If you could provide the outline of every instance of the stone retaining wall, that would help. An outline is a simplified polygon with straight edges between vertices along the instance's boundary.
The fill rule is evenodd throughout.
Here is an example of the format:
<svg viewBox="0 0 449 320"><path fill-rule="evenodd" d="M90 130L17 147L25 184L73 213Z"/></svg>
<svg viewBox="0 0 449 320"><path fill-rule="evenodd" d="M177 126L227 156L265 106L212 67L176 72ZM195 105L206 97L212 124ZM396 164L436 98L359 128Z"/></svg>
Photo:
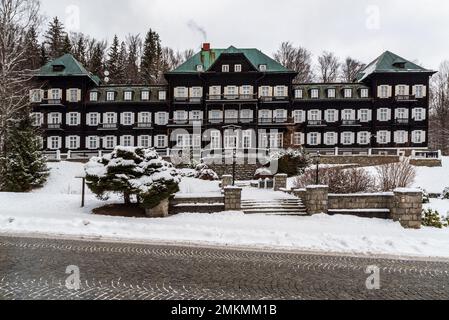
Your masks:
<svg viewBox="0 0 449 320"><path fill-rule="evenodd" d="M393 163L396 163L400 161L400 156L382 156L374 155L368 156L370 155L338 156L331 156L325 155L321 156L320 160L322 164L357 164L361 166L375 166Z"/></svg>
<svg viewBox="0 0 449 320"><path fill-rule="evenodd" d="M442 160L440 159L410 159L410 164L411 164L418 167L442 167Z"/></svg>
<svg viewBox="0 0 449 320"><path fill-rule="evenodd" d="M329 210L350 209L350 210L357 209L391 209L394 193L381 193L379 194L362 195L360 194L350 194L346 195L330 194L328 200Z"/></svg>

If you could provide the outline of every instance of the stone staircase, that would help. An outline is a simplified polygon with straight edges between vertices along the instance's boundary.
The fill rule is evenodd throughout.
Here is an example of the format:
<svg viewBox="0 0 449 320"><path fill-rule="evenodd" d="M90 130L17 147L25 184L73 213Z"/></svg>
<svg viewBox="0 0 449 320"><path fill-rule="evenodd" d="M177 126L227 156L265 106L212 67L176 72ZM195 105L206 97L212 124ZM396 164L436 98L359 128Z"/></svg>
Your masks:
<svg viewBox="0 0 449 320"><path fill-rule="evenodd" d="M302 216L307 215L306 209L301 200L299 199L274 199L272 200L242 200L242 211L246 214L261 214L283 216Z"/></svg>

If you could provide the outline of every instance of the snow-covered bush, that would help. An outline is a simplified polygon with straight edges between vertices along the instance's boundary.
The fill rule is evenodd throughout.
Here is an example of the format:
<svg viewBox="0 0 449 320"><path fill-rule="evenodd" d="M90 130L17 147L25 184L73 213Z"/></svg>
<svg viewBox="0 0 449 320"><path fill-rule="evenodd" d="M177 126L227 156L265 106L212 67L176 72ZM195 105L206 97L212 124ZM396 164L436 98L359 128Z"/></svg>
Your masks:
<svg viewBox="0 0 449 320"><path fill-rule="evenodd" d="M438 211L435 211L431 209L426 209L428 210L423 210L422 221L422 225L424 226L438 228L448 227L448 225L449 219L442 219L441 216Z"/></svg>
<svg viewBox="0 0 449 320"><path fill-rule="evenodd" d="M277 162L277 173L286 174L290 177L303 174L307 168L311 164L311 160L305 149L301 148L296 149L290 149L277 151L270 154L270 162L273 166L273 162Z"/></svg>
<svg viewBox="0 0 449 320"><path fill-rule="evenodd" d="M449 187L447 188L445 188L442 194L442 199L449 199Z"/></svg>
<svg viewBox="0 0 449 320"><path fill-rule="evenodd" d="M422 191L423 197L423 204L427 204L430 203L430 198L429 194L425 189L421 188L418 188Z"/></svg>
<svg viewBox="0 0 449 320"><path fill-rule="evenodd" d="M265 167L260 167L262 168L257 169L254 176L257 180L262 178L262 179L266 178L270 178L274 176L270 169Z"/></svg>
<svg viewBox="0 0 449 320"><path fill-rule="evenodd" d="M415 180L416 176L416 172L415 168L411 165L409 159L405 159L397 163L393 163L384 165L377 167L377 171L379 187L381 191L392 191L397 188L407 188L411 186Z"/></svg>
<svg viewBox="0 0 449 320"><path fill-rule="evenodd" d="M196 168L195 167L196 172L194 177L198 179L209 181L212 181L219 180L219 177L217 173L208 167L205 163L200 163L202 164L198 164Z"/></svg>
<svg viewBox="0 0 449 320"><path fill-rule="evenodd" d="M374 177L367 171L365 169L357 168L346 169L338 167L332 167L328 168L321 168L319 171L319 184L329 185L329 193L343 194L354 193L364 193L377 191ZM307 186L316 184L316 170L312 169L308 169L303 175L295 179L294 186L299 189L307 187Z"/></svg>
<svg viewBox="0 0 449 320"><path fill-rule="evenodd" d="M123 195L126 204L131 203L131 196L135 195L145 208L154 208L163 200L168 198L179 190L178 186L180 181L180 177L177 171L172 164L162 159L154 149L148 149L125 147L116 147L112 153L106 154L101 157L92 158L85 168L87 185L98 197L103 199L107 197L109 193L119 193Z"/></svg>

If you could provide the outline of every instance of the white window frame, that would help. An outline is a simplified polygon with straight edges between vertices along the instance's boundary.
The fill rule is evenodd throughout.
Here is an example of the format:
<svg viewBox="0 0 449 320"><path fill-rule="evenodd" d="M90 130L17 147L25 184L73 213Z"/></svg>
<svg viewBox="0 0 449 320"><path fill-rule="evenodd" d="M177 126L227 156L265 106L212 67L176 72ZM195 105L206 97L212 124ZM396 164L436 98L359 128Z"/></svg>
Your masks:
<svg viewBox="0 0 449 320"><path fill-rule="evenodd" d="M168 146L168 136L166 135L156 135L155 138L155 147L159 149L167 148Z"/></svg>
<svg viewBox="0 0 449 320"><path fill-rule="evenodd" d="M236 64L234 67L234 72L238 73L242 72L242 65L240 64Z"/></svg>
<svg viewBox="0 0 449 320"><path fill-rule="evenodd" d="M166 95L167 92L164 90L162 90L158 92L158 100L161 101L166 101L167 97L167 93Z"/></svg>
<svg viewBox="0 0 449 320"><path fill-rule="evenodd" d="M369 145L370 143L371 133L366 131L361 131L363 132L358 132L358 138L357 138L359 146L360 145Z"/></svg>
<svg viewBox="0 0 449 320"><path fill-rule="evenodd" d="M168 124L168 120L169 116L168 113L164 112L157 112L155 115L155 124L161 126L166 125Z"/></svg>
<svg viewBox="0 0 449 320"><path fill-rule="evenodd" d="M365 88L362 88L360 91L360 97L363 98L369 98L369 89Z"/></svg>
<svg viewBox="0 0 449 320"><path fill-rule="evenodd" d="M394 142L397 144L404 144L408 143L408 132L403 130L399 131L395 131L394 134Z"/></svg>
<svg viewBox="0 0 449 320"><path fill-rule="evenodd" d="M98 102L99 94L97 91L91 91L89 94L89 100L92 102Z"/></svg>
<svg viewBox="0 0 449 320"><path fill-rule="evenodd" d="M377 134L377 143L383 145L385 145L391 143L391 133L392 132L383 130L384 131L378 131Z"/></svg>
<svg viewBox="0 0 449 320"><path fill-rule="evenodd" d="M391 120L391 114L390 116L391 109L385 108L381 108L379 109L378 120L380 122L387 122Z"/></svg>
<svg viewBox="0 0 449 320"><path fill-rule="evenodd" d="M339 121L338 110L334 109L329 109L325 111L325 121L329 123L334 123ZM332 113L333 117L330 116Z"/></svg>
<svg viewBox="0 0 449 320"><path fill-rule="evenodd" d="M259 71L262 72L266 72L267 70L267 65L265 64L260 64L259 67Z"/></svg>
<svg viewBox="0 0 449 320"><path fill-rule="evenodd" d="M350 145L354 144L354 132L342 132L341 135L341 144L344 145Z"/></svg>
<svg viewBox="0 0 449 320"><path fill-rule="evenodd" d="M293 113L294 122L295 124L304 123L306 120L306 112L303 110L294 110Z"/></svg>
<svg viewBox="0 0 449 320"><path fill-rule="evenodd" d="M295 146L300 146L304 145L304 133L300 132L295 132L293 135L292 140L292 144Z"/></svg>
<svg viewBox="0 0 449 320"><path fill-rule="evenodd" d="M296 89L294 90L295 98L296 99L303 99L303 89Z"/></svg>
<svg viewBox="0 0 449 320"><path fill-rule="evenodd" d="M329 88L327 91L327 97L333 99L331 98L336 98L336 89L332 88Z"/></svg>
<svg viewBox="0 0 449 320"><path fill-rule="evenodd" d="M39 112L34 112L30 114L31 122L32 126L37 127L38 127L42 126L43 122L43 114Z"/></svg>
<svg viewBox="0 0 449 320"><path fill-rule="evenodd" d="M86 148L89 150L94 150L99 149L99 137L97 136L87 136L86 139Z"/></svg>
<svg viewBox="0 0 449 320"><path fill-rule="evenodd" d="M321 134L317 132L311 132L309 133L308 134L308 144L311 146L316 146L320 145L320 136Z"/></svg>
<svg viewBox="0 0 449 320"><path fill-rule="evenodd" d="M62 138L58 136L51 136L47 138L47 145L48 149L53 150L58 150L62 148Z"/></svg>
<svg viewBox="0 0 449 320"><path fill-rule="evenodd" d="M71 88L67 90L68 96L66 98L68 102L79 102L78 96L78 92L79 90L75 88Z"/></svg>
<svg viewBox="0 0 449 320"><path fill-rule="evenodd" d="M314 99L319 99L319 89L311 89L311 98Z"/></svg>
<svg viewBox="0 0 449 320"><path fill-rule="evenodd" d="M150 99L150 91L148 90L142 90L141 93L141 101L149 101Z"/></svg>
<svg viewBox="0 0 449 320"><path fill-rule="evenodd" d="M133 92L131 91L125 91L124 94L124 101L132 101L133 99Z"/></svg>
<svg viewBox="0 0 449 320"><path fill-rule="evenodd" d="M78 136L67 136L66 139L66 148L69 150L75 150L80 148L80 137Z"/></svg>
<svg viewBox="0 0 449 320"><path fill-rule="evenodd" d="M30 90L30 102L34 103L38 103L42 102L43 98L43 91L40 89L32 89L34 90Z"/></svg>
<svg viewBox="0 0 449 320"><path fill-rule="evenodd" d="M137 141L137 147L142 148L151 148L152 146L152 137L149 135L139 135ZM144 143L145 142L147 143Z"/></svg>
<svg viewBox="0 0 449 320"><path fill-rule="evenodd" d="M106 94L106 101L113 102L111 101L115 101L115 99L116 93L113 91L108 91Z"/></svg>
<svg viewBox="0 0 449 320"><path fill-rule="evenodd" d="M370 110L368 109L361 109L358 111L359 115L359 121L363 123L371 122L370 121Z"/></svg>
<svg viewBox="0 0 449 320"><path fill-rule="evenodd" d="M421 144L425 143L427 138L426 135L427 135L425 131L421 130L416 130L412 132L412 143L417 144Z"/></svg>
<svg viewBox="0 0 449 320"><path fill-rule="evenodd" d="M120 145L123 147L134 147L134 136L130 135L124 135L120 137Z"/></svg>
<svg viewBox="0 0 449 320"><path fill-rule="evenodd" d="M132 126L134 123L134 113L132 112L123 112L121 115L121 124L124 126Z"/></svg>
<svg viewBox="0 0 449 320"><path fill-rule="evenodd" d="M223 66L222 64L222 72L225 73L229 73L230 71L230 65L228 65L224 64Z"/></svg>
<svg viewBox="0 0 449 320"><path fill-rule="evenodd" d="M103 146L104 148L109 150L114 149L117 145L117 137L115 136L106 136L104 137L103 138Z"/></svg>
<svg viewBox="0 0 449 320"><path fill-rule="evenodd" d="M353 96L353 89L349 88L345 88L344 91L344 98L352 98Z"/></svg>
<svg viewBox="0 0 449 320"><path fill-rule="evenodd" d="M337 137L338 139L338 134L335 132L327 132L324 134L325 144L325 145L330 146L336 145L338 144Z"/></svg>
<svg viewBox="0 0 449 320"><path fill-rule="evenodd" d="M70 112L68 113L67 114L67 126L78 126L81 124L80 117L81 119L81 114L77 112Z"/></svg>

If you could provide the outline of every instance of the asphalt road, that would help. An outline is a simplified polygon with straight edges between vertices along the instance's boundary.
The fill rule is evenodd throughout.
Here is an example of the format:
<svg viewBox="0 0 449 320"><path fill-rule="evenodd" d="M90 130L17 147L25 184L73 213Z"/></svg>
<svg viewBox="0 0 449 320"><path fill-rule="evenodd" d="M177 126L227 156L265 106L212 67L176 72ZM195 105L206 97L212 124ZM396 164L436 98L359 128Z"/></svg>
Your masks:
<svg viewBox="0 0 449 320"><path fill-rule="evenodd" d="M134 300L149 299L217 299L221 300L298 299L449 299L449 262L359 258L355 257L284 253L157 245L126 244L25 238L0 237L0 299L35 299L39 300L58 299L91 300L130 299ZM373 273L366 273L368 266ZM373 289L378 282L380 289Z"/></svg>

